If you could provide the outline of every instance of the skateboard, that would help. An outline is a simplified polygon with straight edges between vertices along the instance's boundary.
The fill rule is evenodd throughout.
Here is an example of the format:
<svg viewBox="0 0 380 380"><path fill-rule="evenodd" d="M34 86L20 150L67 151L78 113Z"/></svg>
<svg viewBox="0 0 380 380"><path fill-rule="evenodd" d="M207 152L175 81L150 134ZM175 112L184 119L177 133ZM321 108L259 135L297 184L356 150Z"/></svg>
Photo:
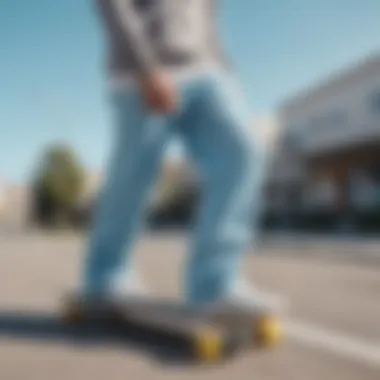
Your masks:
<svg viewBox="0 0 380 380"><path fill-rule="evenodd" d="M216 362L232 356L245 347L256 346L262 348L274 347L281 341L283 334L279 318L267 311L263 310L252 311L240 310L214 314L200 313L177 301L172 300L145 298L128 299L128 301L110 304L101 302L95 303L86 302L75 297L69 297L64 304L63 315L64 322L71 325L86 323L91 320L109 324L115 327L126 328L134 332L141 332L180 350L200 363L207 363Z"/></svg>

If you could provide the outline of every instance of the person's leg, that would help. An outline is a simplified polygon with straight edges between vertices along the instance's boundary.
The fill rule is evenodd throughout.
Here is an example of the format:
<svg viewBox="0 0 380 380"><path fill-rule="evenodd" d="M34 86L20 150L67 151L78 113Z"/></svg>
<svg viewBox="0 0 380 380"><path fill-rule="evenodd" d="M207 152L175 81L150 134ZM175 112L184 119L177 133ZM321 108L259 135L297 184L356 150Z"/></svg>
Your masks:
<svg viewBox="0 0 380 380"><path fill-rule="evenodd" d="M149 115L140 96L135 90L131 89L114 95L114 105L116 113L116 130L113 149L106 176L105 183L101 192L95 216L93 230L90 236L84 263L83 280L83 294L89 296L106 295L122 285L128 280L131 267L131 251L140 226L147 195L156 173L164 147L170 133L170 124L168 119L162 116Z"/></svg>
<svg viewBox="0 0 380 380"><path fill-rule="evenodd" d="M183 123L181 130L186 144L198 167L203 178L204 189L203 198L187 269L187 297L189 302L196 305L209 304L217 300L228 296L238 286L240 272L239 265L255 231L260 205L262 201L260 193L265 165L265 156L263 148L253 137L254 133L249 109L234 80L224 73L215 74L199 81L196 95Z"/></svg>

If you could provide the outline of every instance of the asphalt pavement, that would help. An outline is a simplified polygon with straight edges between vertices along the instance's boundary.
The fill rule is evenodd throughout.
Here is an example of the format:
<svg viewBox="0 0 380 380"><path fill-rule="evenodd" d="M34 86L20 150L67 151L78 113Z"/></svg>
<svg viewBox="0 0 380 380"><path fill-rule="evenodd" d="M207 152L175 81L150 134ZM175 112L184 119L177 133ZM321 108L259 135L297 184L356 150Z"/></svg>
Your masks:
<svg viewBox="0 0 380 380"><path fill-rule="evenodd" d="M283 296L290 304L290 311L284 322L286 329L286 339L283 345L272 351L248 351L225 363L209 367L196 367L165 354L157 347L146 346L140 342L117 339L106 339L102 336L95 336L89 332L81 335L65 331L56 319L63 295L78 285L83 248L83 238L68 235L46 236L35 234L24 235L0 237L0 380L67 379L168 379L216 379L311 380L361 380L380 379L380 260L366 260L380 252L380 242L362 240L357 242L341 239L337 242L322 238L313 240L298 239L294 236L290 239L266 239L258 251L248 255L245 267L246 274L260 289ZM185 238L179 233L147 236L136 249L136 264L143 272L148 284L160 295L178 296L186 251Z"/></svg>

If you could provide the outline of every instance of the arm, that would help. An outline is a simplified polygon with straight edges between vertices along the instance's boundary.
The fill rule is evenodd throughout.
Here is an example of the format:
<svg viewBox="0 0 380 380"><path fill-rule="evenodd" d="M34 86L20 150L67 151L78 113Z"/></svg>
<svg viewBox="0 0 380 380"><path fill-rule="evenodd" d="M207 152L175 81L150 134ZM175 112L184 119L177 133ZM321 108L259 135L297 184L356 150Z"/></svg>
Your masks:
<svg viewBox="0 0 380 380"><path fill-rule="evenodd" d="M156 64L152 50L152 49L145 35L143 26L140 21L139 16L136 12L132 4L133 0L97 0L100 10L105 18L109 23L110 27L114 31L123 39L133 55L140 74L146 74L156 70Z"/></svg>

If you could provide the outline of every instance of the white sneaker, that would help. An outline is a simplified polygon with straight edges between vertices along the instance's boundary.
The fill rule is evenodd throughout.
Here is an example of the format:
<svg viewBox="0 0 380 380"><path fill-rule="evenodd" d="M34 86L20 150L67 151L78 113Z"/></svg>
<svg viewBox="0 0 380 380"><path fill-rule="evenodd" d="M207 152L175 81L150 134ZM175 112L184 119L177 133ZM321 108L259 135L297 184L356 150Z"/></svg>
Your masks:
<svg viewBox="0 0 380 380"><path fill-rule="evenodd" d="M112 291L110 295L110 298L116 301L121 300L126 301L134 299L143 299L148 297L152 297L151 293L145 285L140 276L135 273L131 273L127 277L115 282L112 287Z"/></svg>
<svg viewBox="0 0 380 380"><path fill-rule="evenodd" d="M249 286L245 281L239 281L229 296L221 299L206 307L205 312L214 315L250 315L259 313L280 314L285 313L288 307L287 303L282 297L272 294L264 293L259 291L253 287Z"/></svg>
<svg viewBox="0 0 380 380"><path fill-rule="evenodd" d="M142 299L150 296L150 293L139 276L134 273L127 276L121 276L113 282L109 288L105 293L97 294L89 294L85 292L81 292L74 297L78 302L91 304L101 304L118 303L136 299Z"/></svg>

